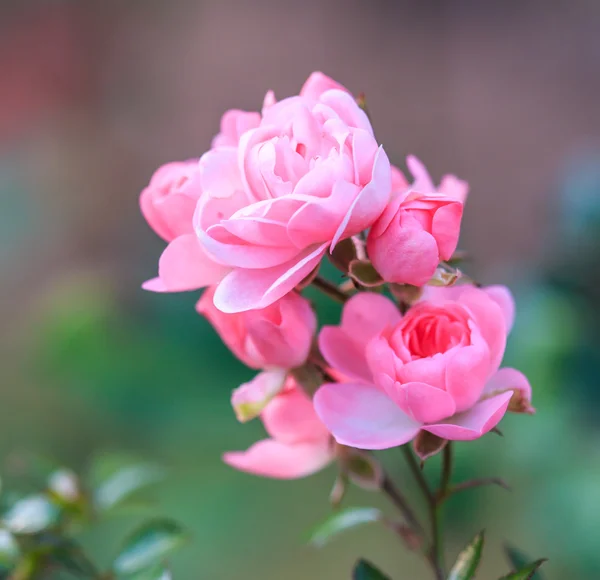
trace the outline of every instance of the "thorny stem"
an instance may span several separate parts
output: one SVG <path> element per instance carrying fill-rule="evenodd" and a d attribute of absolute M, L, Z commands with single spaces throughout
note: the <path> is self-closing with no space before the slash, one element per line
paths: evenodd
<path fill-rule="evenodd" d="M 322 292 L 338 302 L 344 303 L 348 300 L 350 296 L 341 291 L 336 285 L 323 278 L 319 276 L 317 276 L 312 280 L 311 284 L 317 288 Z"/>
<path fill-rule="evenodd" d="M 427 555 L 429 561 L 434 571 L 437 580 L 444 580 L 445 576 L 443 557 L 443 548 L 440 525 L 440 515 L 435 495 L 431 491 L 422 471 L 409 445 L 403 445 L 401 448 L 407 462 L 414 476 L 426 499 L 431 526 L 431 548 Z"/>

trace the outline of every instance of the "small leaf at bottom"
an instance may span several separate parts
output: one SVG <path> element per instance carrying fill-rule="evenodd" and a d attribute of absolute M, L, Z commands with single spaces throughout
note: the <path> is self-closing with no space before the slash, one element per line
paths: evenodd
<path fill-rule="evenodd" d="M 480 561 L 484 542 L 484 531 L 480 531 L 473 539 L 463 550 L 459 555 L 449 575 L 447 580 L 470 580 L 474 578 Z"/>
<path fill-rule="evenodd" d="M 353 570 L 352 579 L 355 580 L 390 580 L 390 578 L 384 574 L 371 563 L 363 559 L 358 561 Z"/>
<path fill-rule="evenodd" d="M 531 558 L 529 557 L 520 550 L 508 544 L 507 543 L 504 547 L 505 554 L 511 565 L 513 570 L 520 570 L 527 566 L 531 562 Z M 539 572 L 534 572 L 533 576 L 531 576 L 531 580 L 542 580 L 542 574 Z"/>
<path fill-rule="evenodd" d="M 176 550 L 188 539 L 188 535 L 179 524 L 170 520 L 155 520 L 144 525 L 132 534 L 126 542 L 124 547 L 113 563 L 114 571 L 121 575 L 133 575 L 159 564 Z"/>
<path fill-rule="evenodd" d="M 517 571 L 502 577 L 500 580 L 531 580 L 535 578 L 539 578 L 537 571 L 540 567 L 547 559 L 543 558 L 531 563 Z"/>
<path fill-rule="evenodd" d="M 315 546 L 320 547 L 327 543 L 331 538 L 341 532 L 358 526 L 363 524 L 377 521 L 381 519 L 381 513 L 377 508 L 348 508 L 334 514 L 323 522 L 311 533 L 309 543 Z"/>

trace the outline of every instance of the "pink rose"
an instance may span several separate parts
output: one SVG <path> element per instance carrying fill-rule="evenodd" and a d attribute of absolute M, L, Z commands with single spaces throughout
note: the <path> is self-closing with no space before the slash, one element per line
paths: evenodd
<path fill-rule="evenodd" d="M 218 310 L 213 304 L 214 288 L 209 288 L 204 293 L 197 305 L 197 310 L 209 320 L 223 341 L 240 360 L 250 367 L 256 369 L 278 368 L 291 369 L 300 366 L 306 361 L 316 327 L 316 316 L 307 300 L 295 292 L 291 292 L 276 302 L 262 309 L 230 314 Z"/>
<path fill-rule="evenodd" d="M 444 177 L 439 187 L 435 188 L 427 171 L 420 161 L 411 156 L 407 160 L 407 164 L 413 175 L 414 181 L 411 187 L 398 169 L 393 169 L 393 192 L 391 201 L 370 230 L 367 246 L 369 257 L 376 269 L 385 281 L 420 286 L 426 284 L 432 277 L 440 261 L 450 259 L 457 246 L 463 207 L 468 191 L 468 184 L 450 175 Z"/>
<path fill-rule="evenodd" d="M 290 293 L 274 303 L 262 309 L 235 313 L 224 313 L 214 306 L 214 288 L 210 287 L 205 292 L 197 305 L 197 310 L 210 321 L 223 341 L 239 359 L 251 368 L 264 370 L 255 377 L 233 391 L 231 402 L 238 419 L 244 422 L 256 417 L 275 395 L 281 391 L 286 380 L 287 370 L 300 366 L 306 362 L 311 346 L 317 323 L 315 314 L 307 300 L 295 292 Z"/>
<path fill-rule="evenodd" d="M 318 72 L 309 78 L 300 95 L 277 102 L 271 97 L 265 106 L 259 126 L 244 131 L 237 146 L 221 145 L 228 141 L 219 139 L 217 147 L 204 154 L 200 161 L 200 180 L 203 192 L 197 206 L 194 221 L 196 240 L 189 239 L 179 250 L 168 255 L 171 264 L 163 263 L 163 268 L 177 274 L 163 287 L 173 290 L 200 288 L 202 270 L 206 267 L 201 256 L 207 256 L 220 267 L 219 273 L 228 272 L 218 284 L 214 296 L 215 305 L 224 312 L 239 312 L 266 307 L 293 290 L 319 263 L 324 254 L 341 240 L 368 228 L 380 216 L 389 200 L 391 185 L 390 165 L 385 152 L 378 146 L 368 119 L 349 93 Z"/>
<path fill-rule="evenodd" d="M 224 453 L 223 459 L 227 464 L 237 469 L 260 476 L 284 479 L 293 479 L 307 476 L 321 470 L 334 459 L 334 447 L 330 435 L 318 418 L 310 400 L 296 385 L 293 379 L 288 379 L 286 390 L 275 397 L 262 412 L 261 418 L 270 437 L 253 444 L 248 450 Z"/>
<path fill-rule="evenodd" d="M 469 286 L 436 289 L 431 298 L 417 303 L 403 317 L 391 301 L 379 294 L 359 293 L 345 304 L 340 327 L 325 327 L 318 338 L 321 351 L 329 364 L 347 377 L 346 382 L 323 385 L 313 398 L 316 412 L 339 443 L 365 449 L 383 449 L 407 443 L 422 429 L 449 440 L 470 440 L 483 436 L 499 422 L 508 409 L 530 413 L 531 389 L 525 377 L 514 369 L 499 369 L 505 348 L 508 326 L 514 316 L 509 291 L 494 287 L 489 291 Z"/>
<path fill-rule="evenodd" d="M 140 194 L 140 205 L 142 213 L 149 224 L 155 232 L 169 243 L 159 261 L 159 276 L 144 283 L 144 289 L 158 292 L 184 290 L 217 283 L 230 269 L 215 262 L 197 242 L 193 226 L 193 217 L 197 203 L 202 194 L 199 170 L 199 162 L 195 160 L 186 162 L 173 162 L 162 166 L 154 173 L 149 184 Z"/>

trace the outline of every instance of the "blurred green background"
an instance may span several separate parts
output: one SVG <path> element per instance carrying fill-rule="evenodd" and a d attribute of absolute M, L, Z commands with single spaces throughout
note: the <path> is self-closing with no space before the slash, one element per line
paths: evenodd
<path fill-rule="evenodd" d="M 139 290 L 140 282 L 154 275 L 162 245 L 139 216 L 136 197 L 159 163 L 198 156 L 208 147 L 221 113 L 229 107 L 259 109 L 264 92 L 272 87 L 280 97 L 295 93 L 311 70 L 321 69 L 357 92 L 365 91 L 377 134 L 397 164 L 408 152 L 421 156 L 436 177 L 451 170 L 472 183 L 461 245 L 473 258 L 467 270 L 484 283 L 506 282 L 518 298 L 518 316 L 505 361 L 530 376 L 538 415 L 507 417 L 502 424 L 503 438 L 490 435 L 475 443 L 458 445 L 457 478 L 502 475 L 513 487 L 512 494 L 493 487 L 454 498 L 447 507 L 448 559 L 482 526 L 489 532 L 481 578 L 494 578 L 509 569 L 500 551 L 508 540 L 534 557 L 549 556 L 545 578 L 600 578 L 597 536 L 600 525 L 600 433 L 598 427 L 600 360 L 600 118 L 597 112 L 600 5 L 594 2 L 393 2 L 381 0 L 227 1 L 90 0 L 86 2 L 5 0 L 0 5 L 0 264 L 1 466 L 7 485 L 20 480 L 20 456 L 28 451 L 83 470 L 100 451 L 125 451 L 169 466 L 169 479 L 155 491 L 157 514 L 178 518 L 194 532 L 193 543 L 174 560 L 175 579 L 346 579 L 357 555 L 368 557 L 396 579 L 428 578 L 419 558 L 406 552 L 388 531 L 374 527 L 350 532 L 320 551 L 305 546 L 307 531 L 329 513 L 328 496 L 335 470 L 293 483 L 263 480 L 231 470 L 219 461 L 222 451 L 245 448 L 262 434 L 260 423 L 238 425 L 229 407 L 230 389 L 252 376 L 220 343 L 209 325 L 193 312 L 197 294 L 156 296 Z M 122 516 L 85 535 L 84 542 L 101 562 L 108 562 L 134 521 Z M 411 486 L 397 450 L 382 456 L 408 490 Z M 384 505 L 380 498 L 354 489 L 346 503 Z M 318 301 L 323 320 L 335 321 L 336 309 Z"/>

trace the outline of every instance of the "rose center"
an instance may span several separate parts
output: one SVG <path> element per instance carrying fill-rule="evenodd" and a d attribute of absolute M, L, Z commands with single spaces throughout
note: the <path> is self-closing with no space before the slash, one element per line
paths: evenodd
<path fill-rule="evenodd" d="M 412 360 L 429 357 L 446 352 L 454 347 L 469 344 L 470 340 L 470 335 L 465 314 L 461 310 L 454 312 L 450 309 L 437 307 L 425 303 L 411 309 L 402 321 L 394 334 L 394 340 L 397 350 L 401 349 L 404 353 L 409 355 Z"/>

